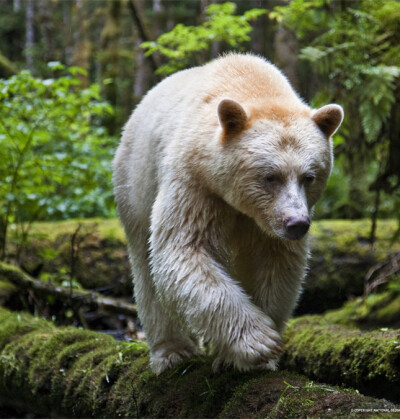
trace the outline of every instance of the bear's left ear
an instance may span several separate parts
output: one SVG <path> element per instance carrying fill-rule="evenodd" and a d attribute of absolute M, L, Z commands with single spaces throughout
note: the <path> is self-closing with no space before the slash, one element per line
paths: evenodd
<path fill-rule="evenodd" d="M 242 131 L 245 127 L 247 123 L 248 117 L 245 111 L 241 105 L 237 102 L 231 99 L 224 99 L 219 102 L 218 107 L 218 115 L 221 126 L 223 129 L 223 138 L 232 135 L 237 134 Z"/>
<path fill-rule="evenodd" d="M 312 119 L 327 138 L 331 137 L 337 130 L 341 124 L 345 115 L 341 106 L 336 104 L 331 104 L 322 107 L 314 111 L 313 110 Z"/>

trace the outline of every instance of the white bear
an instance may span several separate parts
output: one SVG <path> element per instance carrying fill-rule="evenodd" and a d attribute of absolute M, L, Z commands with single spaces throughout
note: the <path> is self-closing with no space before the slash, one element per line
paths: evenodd
<path fill-rule="evenodd" d="M 150 367 L 157 374 L 200 351 L 199 342 L 208 342 L 215 353 L 214 369 L 230 364 L 242 371 L 257 368 L 273 368 L 281 348 L 280 334 L 296 303 L 305 273 L 308 254 L 307 234 L 313 207 L 323 191 L 332 167 L 332 136 L 343 120 L 343 109 L 334 103 L 314 111 L 304 104 L 278 69 L 262 58 L 252 55 L 230 54 L 203 66 L 185 70 L 168 77 L 148 92 L 127 123 L 113 163 L 115 192 L 118 211 L 128 239 L 137 305 L 150 350 Z"/>

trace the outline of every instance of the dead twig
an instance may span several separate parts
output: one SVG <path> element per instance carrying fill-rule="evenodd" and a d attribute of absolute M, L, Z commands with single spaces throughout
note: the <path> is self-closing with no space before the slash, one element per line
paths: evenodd
<path fill-rule="evenodd" d="M 364 298 L 368 295 L 375 289 L 379 286 L 390 281 L 390 277 L 395 274 L 400 273 L 400 251 L 391 256 L 387 259 L 376 264 L 370 268 L 365 276 L 364 283 Z"/>

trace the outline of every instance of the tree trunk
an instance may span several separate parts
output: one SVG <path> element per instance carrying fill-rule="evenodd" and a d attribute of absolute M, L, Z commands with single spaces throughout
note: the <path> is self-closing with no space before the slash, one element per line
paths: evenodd
<path fill-rule="evenodd" d="M 372 409 L 396 409 L 395 405 L 386 401 L 363 396 L 352 390 L 341 389 L 310 382 L 305 378 L 286 371 L 239 373 L 231 370 L 216 374 L 212 372 L 210 359 L 206 357 L 193 358 L 169 370 L 157 377 L 148 369 L 148 351 L 145 344 L 136 342 L 118 342 L 107 335 L 71 327 L 58 329 L 51 323 L 24 313 L 13 313 L 0 308 L 0 403 L 28 412 L 49 417 L 129 417 L 133 418 L 184 417 L 210 418 L 289 417 L 353 417 L 351 409 L 369 409 L 362 417 L 377 417 Z"/>
<path fill-rule="evenodd" d="M 13 11 L 17 13 L 20 11 L 22 6 L 21 3 L 22 0 L 13 0 Z"/>
<path fill-rule="evenodd" d="M 91 46 L 88 37 L 88 19 L 87 12 L 85 8 L 85 2 L 82 0 L 76 0 L 74 7 L 73 44 L 74 43 L 72 61 L 72 65 L 80 67 L 89 72 L 89 59 Z M 89 83 L 88 75 L 79 74 L 76 76 L 80 78 L 83 87 L 87 87 Z"/>
<path fill-rule="evenodd" d="M 103 73 L 102 77 L 108 81 L 103 87 L 104 93 L 107 100 L 111 103 L 113 107 L 117 107 L 118 98 L 117 79 L 119 64 L 119 40 L 120 34 L 121 0 L 108 0 L 106 20 L 101 36 L 102 63 Z"/>
<path fill-rule="evenodd" d="M 71 29 L 72 24 L 71 13 L 71 2 L 64 1 L 62 4 L 62 20 L 63 26 L 62 30 L 63 36 L 63 55 L 65 63 L 69 66 L 72 65 L 73 57 L 73 43 Z"/>
<path fill-rule="evenodd" d="M 55 22 L 53 16 L 56 11 L 54 5 L 54 1 L 50 0 L 42 0 L 39 2 L 37 2 L 37 16 L 38 26 L 41 34 L 41 38 L 44 45 L 44 49 L 42 58 L 47 62 L 57 60 L 58 57 L 55 56 L 56 44 L 56 33 Z"/>
<path fill-rule="evenodd" d="M 147 29 L 145 26 L 140 3 L 134 0 L 128 0 L 128 6 L 133 20 L 137 28 L 138 33 L 140 38 L 145 42 L 149 41 L 153 38 L 149 34 Z M 147 57 L 150 64 L 151 68 L 154 73 L 156 72 L 159 66 L 156 58 L 154 54 Z"/>
<path fill-rule="evenodd" d="M 28 69 L 31 70 L 33 69 L 34 59 L 33 53 L 34 39 L 34 0 L 27 0 L 26 9 L 26 39 L 25 44 L 26 64 Z"/>
<path fill-rule="evenodd" d="M 143 41 L 141 38 L 138 38 L 136 43 L 135 50 L 135 67 L 134 76 L 133 91 L 134 99 L 135 103 L 139 103 L 142 98 L 148 89 L 150 84 L 149 76 L 150 70 L 147 64 L 143 49 L 140 46 Z"/>
<path fill-rule="evenodd" d="M 298 56 L 299 50 L 298 43 L 293 33 L 288 29 L 281 25 L 276 32 L 274 43 L 274 62 L 283 72 L 287 76 L 295 90 L 299 90 L 298 67 Z"/>

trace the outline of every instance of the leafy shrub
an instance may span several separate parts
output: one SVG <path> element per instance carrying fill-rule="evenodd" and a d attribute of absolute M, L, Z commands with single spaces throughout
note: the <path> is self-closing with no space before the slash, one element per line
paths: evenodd
<path fill-rule="evenodd" d="M 108 216 L 114 212 L 111 182 L 111 160 L 115 142 L 101 125 L 101 117 L 112 112 L 112 108 L 106 103 L 100 100 L 98 85 L 92 85 L 86 89 L 82 89 L 79 76 L 84 70 L 74 67 L 67 69 L 59 63 L 48 63 L 54 73 L 64 73 L 57 77 L 46 79 L 35 78 L 28 71 L 24 71 L 6 80 L 0 80 L 0 180 L 0 228 L 1 253 L 4 258 L 7 229 L 11 222 L 20 226 L 24 236 L 27 225 L 36 220 L 46 220 L 99 215 Z"/>

